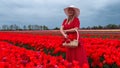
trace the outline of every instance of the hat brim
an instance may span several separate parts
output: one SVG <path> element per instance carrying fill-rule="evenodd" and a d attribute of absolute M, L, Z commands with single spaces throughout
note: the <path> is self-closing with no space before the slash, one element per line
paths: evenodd
<path fill-rule="evenodd" d="M 75 15 L 77 18 L 80 14 L 80 9 L 75 7 L 68 7 L 64 9 L 65 14 L 68 16 L 68 10 L 69 8 L 73 8 L 75 11 Z"/>

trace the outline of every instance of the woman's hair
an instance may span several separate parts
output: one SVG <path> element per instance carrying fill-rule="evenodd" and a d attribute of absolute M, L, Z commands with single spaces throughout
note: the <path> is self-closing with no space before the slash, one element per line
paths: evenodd
<path fill-rule="evenodd" d="M 70 23 L 72 21 L 74 21 L 72 20 L 76 17 L 75 16 L 74 14 L 73 16 L 69 21 L 69 17 L 68 17 L 66 22 L 64 23 Z"/>

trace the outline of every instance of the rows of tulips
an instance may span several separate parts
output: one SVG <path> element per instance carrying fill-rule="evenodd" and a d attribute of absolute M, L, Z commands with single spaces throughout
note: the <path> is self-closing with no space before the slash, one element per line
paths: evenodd
<path fill-rule="evenodd" d="M 109 34 L 107 33 L 103 33 L 97 34 L 99 33 L 94 34 L 93 32 L 93 34 L 89 33 L 81 33 L 81 36 L 84 38 L 100 38 L 107 39 L 105 38 L 116 39 L 120 39 L 120 37 L 119 33 L 114 34 L 116 33 L 111 34 L 113 33 Z"/>
<path fill-rule="evenodd" d="M 90 62 L 92 62 L 91 66 L 92 64 L 93 68 L 95 66 L 99 66 L 100 68 L 104 67 L 108 68 L 112 67 L 113 68 L 119 68 L 120 64 L 120 40 L 115 40 L 107 39 L 93 38 L 95 39 L 88 38 L 84 38 L 83 40 L 85 43 L 84 44 L 88 55 L 90 60 Z"/>
<path fill-rule="evenodd" d="M 94 38 L 95 39 L 91 38 L 83 38 L 82 40 L 84 44 L 85 49 L 86 49 L 89 62 L 91 68 L 111 68 L 109 67 L 115 68 L 119 68 L 120 66 L 120 40 L 110 39 Z M 63 59 L 65 55 L 64 55 L 66 51 L 65 52 L 65 47 L 62 46 L 62 44 L 63 38 L 60 36 L 44 36 L 29 34 L 13 33 L 0 33 L 0 38 L 1 36 L 0 40 L 3 41 L 5 41 L 21 47 L 24 47 L 28 45 L 30 49 L 31 48 L 35 48 L 32 50 L 37 51 L 39 51 L 49 55 L 53 57 L 55 56 L 56 58 L 56 54 L 60 53 L 59 54 L 58 57 L 61 56 L 62 56 L 62 60 Z"/>
<path fill-rule="evenodd" d="M 65 60 L 60 56 L 55 56 L 47 55 L 43 52 L 38 51 L 28 50 L 24 48 L 18 47 L 14 45 L 10 44 L 6 42 L 0 41 L 0 68 L 65 68 L 70 65 L 73 67 L 71 68 L 79 68 L 78 63 L 77 61 L 74 61 L 71 63 Z"/>
<path fill-rule="evenodd" d="M 38 35 L 28 34 L 14 33 L 0 33 L 0 40 L 9 41 L 7 42 L 12 42 L 12 44 L 19 45 L 20 46 L 27 45 L 25 46 L 30 45 L 31 47 L 35 47 L 35 50 L 39 50 L 44 48 L 45 47 L 47 49 L 56 49 L 57 51 L 58 53 L 58 51 L 65 52 L 65 48 L 60 46 L 62 46 L 62 39 L 63 41 L 62 37 L 58 36 L 42 36 Z"/>

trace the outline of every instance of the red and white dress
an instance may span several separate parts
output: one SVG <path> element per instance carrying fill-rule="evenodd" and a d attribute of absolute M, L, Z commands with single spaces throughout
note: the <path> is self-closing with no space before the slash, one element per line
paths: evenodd
<path fill-rule="evenodd" d="M 66 47 L 67 51 L 66 52 L 66 60 L 69 60 L 67 61 L 72 62 L 74 60 L 78 61 L 80 66 L 81 67 L 82 67 L 87 64 L 88 66 L 88 61 L 85 49 L 84 48 L 82 41 L 80 40 L 80 36 L 79 39 L 79 43 L 78 47 L 74 48 L 70 48 Z M 62 24 L 64 30 L 73 28 L 77 27 L 80 28 L 80 22 L 78 18 L 76 17 L 73 19 L 74 20 L 69 23 L 71 24 L 66 23 L 67 19 L 64 20 Z M 72 39 L 76 39 L 77 37 L 77 33 L 75 32 L 67 32 L 68 38 L 70 38 L 72 41 Z"/>

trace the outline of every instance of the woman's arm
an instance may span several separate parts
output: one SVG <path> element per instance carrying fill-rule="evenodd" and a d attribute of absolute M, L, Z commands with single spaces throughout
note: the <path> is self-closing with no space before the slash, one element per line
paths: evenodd
<path fill-rule="evenodd" d="M 74 28 L 69 29 L 63 31 L 66 33 L 67 32 L 75 32 L 75 30 L 78 30 L 78 27 L 76 27 Z"/>
<path fill-rule="evenodd" d="M 66 35 L 64 29 L 63 31 L 63 26 L 61 26 L 60 29 L 60 31 L 65 38 L 67 38 L 67 33 Z"/>

